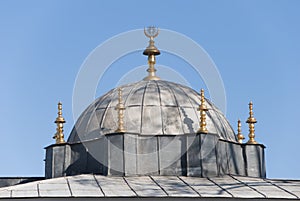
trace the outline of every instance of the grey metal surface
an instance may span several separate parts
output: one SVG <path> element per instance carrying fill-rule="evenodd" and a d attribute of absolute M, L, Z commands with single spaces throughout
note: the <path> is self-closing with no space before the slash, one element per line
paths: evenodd
<path fill-rule="evenodd" d="M 0 177 L 0 188 L 2 187 L 11 186 L 13 185 L 26 183 L 34 181 L 41 180 L 45 179 L 45 177 Z"/>
<path fill-rule="evenodd" d="M 38 181 L 14 186 L 0 188 L 0 198 L 30 198 L 63 197 L 67 198 L 72 197 L 80 197 L 85 198 L 96 197 L 100 198 L 109 197 L 174 197 L 217 198 L 257 198 L 266 199 L 270 198 L 285 199 L 299 199 L 300 193 L 300 180 L 277 180 L 248 177 L 233 176 L 215 177 L 211 178 L 166 176 L 152 176 L 130 177 L 109 177 L 98 175 L 86 174 L 83 175 L 64 177 Z"/>
<path fill-rule="evenodd" d="M 249 176 L 265 178 L 264 146 L 259 144 L 241 144 L 229 141 L 220 140 L 218 134 L 196 134 L 174 135 L 161 135 L 149 136 L 127 133 L 116 133 L 104 135 L 99 138 L 88 141 L 84 143 L 79 143 L 52 145 L 46 148 L 46 178 L 84 174 L 90 173 L 113 176 L 143 176 L 147 175 L 174 176 L 185 176 L 212 177 L 230 174 L 244 176 Z M 63 148 L 68 146 L 68 149 Z M 67 165 L 66 161 L 69 161 Z"/>
<path fill-rule="evenodd" d="M 199 127 L 199 112 L 197 109 L 200 103 L 200 96 L 196 91 L 188 87 L 178 84 L 166 81 L 159 80 L 159 81 L 152 80 L 150 81 L 142 81 L 135 83 L 122 86 L 123 92 L 123 98 L 126 108 L 124 116 L 125 127 L 128 133 L 134 133 L 144 135 L 159 135 L 163 134 L 172 135 L 179 135 L 191 133 L 196 133 Z M 117 128 L 117 113 L 115 109 L 117 102 L 117 89 L 113 89 L 106 94 L 94 101 L 82 114 L 77 121 L 69 137 L 68 142 L 71 143 L 98 138 L 102 135 L 113 133 Z M 221 112 L 208 100 L 206 100 L 209 111 L 207 113 L 207 126 L 210 133 L 217 133 L 221 139 L 237 142 L 234 132 L 229 123 Z"/>
<path fill-rule="evenodd" d="M 245 157 L 246 155 L 247 172 L 247 176 L 253 176 L 257 174 L 257 170 L 259 170 L 259 172 L 263 173 L 263 174 L 259 176 L 264 177 L 265 177 L 265 165 L 261 165 L 265 163 L 265 159 L 263 150 L 256 146 L 247 145 L 249 146 L 245 146 L 244 153 Z"/>
<path fill-rule="evenodd" d="M 148 174 L 154 175 L 158 175 L 159 173 L 159 161 L 157 152 L 158 148 L 158 137 L 152 137 L 138 136 L 137 147 L 137 171 L 138 175 L 150 175 Z"/>
<path fill-rule="evenodd" d="M 226 177 L 220 178 L 210 178 L 211 181 L 216 184 L 234 197 L 247 198 L 254 198 L 252 197 L 259 198 L 264 198 L 264 196 L 258 191 L 237 180 L 233 177 L 227 176 Z"/>
<path fill-rule="evenodd" d="M 245 159 L 243 159 L 247 157 L 251 154 L 251 158 L 256 160 L 260 155 L 256 155 L 255 153 L 257 152 L 252 153 L 243 154 L 243 152 L 246 148 L 243 149 L 242 145 L 238 144 L 233 144 L 226 143 L 227 153 L 228 157 L 229 173 L 237 175 L 245 175 L 248 167 L 246 168 L 245 169 L 245 165 L 248 165 L 248 163 L 244 164 Z M 253 171 L 255 171 L 254 174 L 256 175 L 251 175 L 252 176 L 258 176 L 258 170 L 260 170 L 259 167 L 258 168 Z M 248 147 L 252 145 L 247 145 L 243 147 Z M 234 154 L 234 157 L 230 157 L 233 156 Z M 249 175 L 247 175 L 247 176 L 251 176 Z"/>
<path fill-rule="evenodd" d="M 45 176 L 46 178 L 50 178 L 62 176 L 66 176 L 66 170 L 67 168 L 70 164 L 71 157 L 71 153 L 70 146 L 67 144 L 59 144 L 54 146 L 50 146 L 46 149 L 46 153 L 45 168 Z"/>
<path fill-rule="evenodd" d="M 200 152 L 201 158 L 202 176 L 204 177 L 208 177 L 214 175 L 220 175 L 218 171 L 217 158 L 218 157 L 217 153 L 218 145 L 217 146 L 218 139 L 217 135 L 213 134 L 205 134 L 199 136 L 200 138 L 201 148 Z"/>

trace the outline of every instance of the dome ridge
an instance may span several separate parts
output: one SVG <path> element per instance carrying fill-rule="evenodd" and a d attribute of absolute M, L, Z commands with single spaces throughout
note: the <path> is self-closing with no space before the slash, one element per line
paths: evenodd
<path fill-rule="evenodd" d="M 127 84 L 111 90 L 102 96 L 98 98 L 91 104 L 87 108 L 78 119 L 69 137 L 68 142 L 71 143 L 99 138 L 103 135 L 114 133 L 117 128 L 117 113 L 114 108 L 118 103 L 118 88 L 122 88 L 124 105 L 126 109 L 124 112 L 124 125 L 127 132 L 142 135 L 181 135 L 185 134 L 196 133 L 199 127 L 199 112 L 196 110 L 200 103 L 200 96 L 198 92 L 186 86 L 169 81 L 159 80 L 143 80 L 138 82 Z M 207 114 L 207 127 L 210 133 L 214 133 L 219 135 L 220 139 L 236 142 L 236 137 L 234 131 L 225 117 L 217 107 L 207 99 L 206 100 L 208 109 Z"/>

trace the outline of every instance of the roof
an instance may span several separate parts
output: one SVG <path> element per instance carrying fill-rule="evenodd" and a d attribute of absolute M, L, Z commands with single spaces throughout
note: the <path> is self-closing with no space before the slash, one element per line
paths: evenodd
<path fill-rule="evenodd" d="M 125 106 L 124 117 L 124 124 L 126 132 L 144 135 L 180 135 L 184 134 L 197 133 L 199 128 L 200 114 L 198 110 L 200 103 L 200 95 L 194 90 L 186 86 L 167 81 L 159 80 L 151 80 L 147 81 L 141 81 L 134 83 L 121 86 L 123 102 Z M 78 119 L 72 131 L 68 140 L 69 143 L 90 140 L 94 139 L 106 134 L 114 133 L 118 127 L 118 117 L 115 108 L 118 103 L 118 89 L 113 89 L 93 102 L 81 115 Z M 206 99 L 206 104 L 208 109 L 206 117 L 207 128 L 210 133 L 214 133 L 219 135 L 220 139 L 236 142 L 236 137 L 234 131 L 225 117 L 219 109 L 212 103 Z"/>
<path fill-rule="evenodd" d="M 109 177 L 98 175 L 86 174 L 76 176 L 62 177 L 39 181 L 32 182 L 8 187 L 0 188 L 0 198 L 46 198 L 50 197 L 57 198 L 101 198 L 124 197 L 155 197 L 159 198 L 174 197 L 215 198 L 261 198 L 300 199 L 300 180 L 281 180 L 254 178 L 228 175 L 223 177 L 209 178 L 190 177 L 178 176 L 152 176 L 130 177 Z"/>

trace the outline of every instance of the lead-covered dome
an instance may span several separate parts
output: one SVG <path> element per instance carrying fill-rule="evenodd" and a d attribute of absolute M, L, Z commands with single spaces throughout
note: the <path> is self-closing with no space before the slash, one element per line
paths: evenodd
<path fill-rule="evenodd" d="M 200 103 L 200 95 L 194 90 L 186 86 L 167 81 L 157 80 L 150 80 L 148 81 L 142 81 L 122 86 L 122 96 L 124 104 L 126 108 L 124 112 L 124 125 L 127 133 L 133 133 L 141 135 L 179 135 L 196 133 L 199 128 L 199 118 L 200 114 L 197 110 Z M 117 112 L 115 108 L 118 103 L 118 90 L 114 89 L 95 100 L 81 115 L 78 119 L 67 142 L 71 143 L 95 139 L 107 134 L 115 133 L 118 123 Z M 237 141 L 233 130 L 229 123 L 220 110 L 215 107 L 209 100 L 205 100 L 208 109 L 206 122 L 209 133 L 213 133 L 218 134 L 221 139 L 232 141 Z"/>
<path fill-rule="evenodd" d="M 201 95 L 189 87 L 167 81 L 163 81 L 155 74 L 156 70 L 154 66 L 156 62 L 155 56 L 161 53 L 154 45 L 154 39 L 158 34 L 158 29 L 151 27 L 144 31 L 146 36 L 150 38 L 149 45 L 143 53 L 148 56 L 148 75 L 141 81 L 116 88 L 97 99 L 84 111 L 78 119 L 72 131 L 67 143 L 61 143 L 58 139 L 63 140 L 62 126 L 64 119 L 57 122 L 58 126 L 56 136 L 58 144 L 46 147 L 46 178 L 87 173 L 99 174 L 109 176 L 137 176 L 150 175 L 169 176 L 216 177 L 227 175 L 234 175 L 260 177 L 265 178 L 264 146 L 255 142 L 252 128 L 252 141 L 245 144 L 237 143 L 236 137 L 233 130 L 225 117 L 209 100 L 205 99 L 202 89 Z M 250 127 L 254 128 L 255 119 L 252 110 L 252 104 L 249 104 L 250 116 L 247 121 Z M 58 114 L 61 118 L 61 107 Z M 201 112 L 201 126 L 199 126 L 200 118 Z"/>

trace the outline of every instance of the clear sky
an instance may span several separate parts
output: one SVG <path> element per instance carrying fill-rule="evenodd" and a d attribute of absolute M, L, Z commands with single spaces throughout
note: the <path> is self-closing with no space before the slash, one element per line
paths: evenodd
<path fill-rule="evenodd" d="M 266 145 L 266 154 L 267 176 L 271 178 L 300 178 L 299 142 L 300 138 L 299 124 L 300 74 L 300 11 L 300 1 L 294 0 L 245 0 L 173 1 L 168 0 L 162 1 L 84 1 L 68 0 L 31 1 L 1 0 L 0 5 L 0 90 L 1 94 L 0 105 L 1 110 L 0 121 L 0 176 L 44 176 L 44 147 L 54 143 L 52 137 L 55 132 L 55 121 L 58 101 L 63 101 L 63 114 L 66 119 L 65 134 L 67 138 L 74 124 L 72 109 L 72 97 L 74 84 L 81 65 L 93 49 L 108 39 L 120 33 L 153 25 L 181 33 L 194 40 L 204 48 L 215 63 L 222 77 L 226 91 L 227 103 L 227 117 L 235 130 L 238 117 L 243 121 L 243 132 L 246 136 L 248 132 L 245 122 L 248 116 L 248 103 L 251 99 L 254 103 L 254 114 L 258 121 L 256 128 L 257 141 Z M 142 56 L 142 52 L 137 52 L 112 65 L 106 76 L 106 82 L 98 85 L 97 97 L 115 86 L 124 73 L 137 66 L 146 65 L 146 57 Z M 171 55 L 163 54 L 156 59 L 158 64 L 171 67 L 189 81 L 195 90 L 206 87 L 201 80 L 193 80 L 193 76 L 186 73 L 188 65 Z M 145 48 L 148 43 L 145 38 Z"/>

